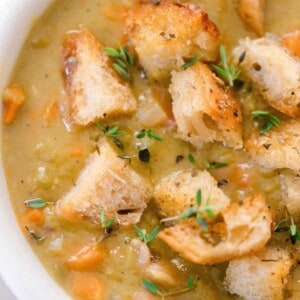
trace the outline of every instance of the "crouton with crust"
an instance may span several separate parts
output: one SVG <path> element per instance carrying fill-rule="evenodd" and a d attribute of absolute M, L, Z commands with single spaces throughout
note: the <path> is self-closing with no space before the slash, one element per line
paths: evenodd
<path fill-rule="evenodd" d="M 227 206 L 230 202 L 227 196 L 217 186 L 217 181 L 206 171 L 198 171 L 194 172 L 191 170 L 180 171 L 174 172 L 167 176 L 162 178 L 154 190 L 154 200 L 158 207 L 159 214 L 164 217 L 169 217 L 178 215 L 184 211 L 188 207 L 195 205 L 195 196 L 198 190 L 201 189 L 202 199 L 202 205 L 204 205 L 208 199 L 210 205 L 218 205 L 220 209 Z"/>
<path fill-rule="evenodd" d="M 294 174 L 286 170 L 282 172 L 281 171 L 280 177 L 282 196 L 284 202 L 290 214 L 295 215 L 300 215 L 300 173 L 296 174 Z"/>
<path fill-rule="evenodd" d="M 135 5 L 129 13 L 125 30 L 128 40 L 128 44 L 134 48 L 138 56 L 139 62 L 144 69 L 149 77 L 159 80 L 169 75 L 170 71 L 181 66 L 184 62 L 184 58 L 189 58 L 201 56 L 203 60 L 210 61 L 216 60 L 218 56 L 219 44 L 219 32 L 215 24 L 211 22 L 206 12 L 196 5 L 189 3 L 185 4 L 166 0 L 159 1 L 137 0 Z"/>
<path fill-rule="evenodd" d="M 254 86 L 263 97 L 268 104 L 277 110 L 291 117 L 296 118 L 300 116 L 300 59 L 291 55 L 289 51 L 278 41 L 274 38 L 269 36 L 258 39 L 254 39 L 252 40 L 248 38 L 240 41 L 240 45 L 236 47 L 233 51 L 236 63 L 238 62 L 244 74 L 252 81 Z"/>
<path fill-rule="evenodd" d="M 258 35 L 261 36 L 264 34 L 264 28 L 265 0 L 236 0 L 236 4 L 237 10 L 243 22 Z"/>
<path fill-rule="evenodd" d="M 255 254 L 231 261 L 226 271 L 225 285 L 228 291 L 232 294 L 236 294 L 246 300 L 282 300 L 284 297 L 284 289 L 287 282 L 287 277 L 291 268 L 295 262 L 293 255 L 290 251 L 279 247 L 268 247 L 261 252 Z"/>
<path fill-rule="evenodd" d="M 195 219 L 189 219 L 186 221 L 182 221 L 171 227 L 165 229 L 159 233 L 159 237 L 163 240 L 174 250 L 179 253 L 192 262 L 199 264 L 213 264 L 228 261 L 249 254 L 253 252 L 262 250 L 265 245 L 271 236 L 271 215 L 267 206 L 262 196 L 248 197 L 241 203 L 233 203 L 221 210 L 220 213 L 224 221 L 210 225 L 207 233 L 203 231 Z"/>
<path fill-rule="evenodd" d="M 253 130 L 250 136 L 244 145 L 251 155 L 251 157 L 263 167 L 267 169 L 275 169 L 288 168 L 297 172 L 300 168 L 300 122 L 295 120 L 291 120 L 287 121 L 282 121 L 280 126 L 277 128 L 274 127 L 263 134 L 259 134 L 257 129 Z"/>
<path fill-rule="evenodd" d="M 145 209 L 148 201 L 152 195 L 152 191 L 150 185 L 143 177 L 133 170 L 129 164 L 124 160 L 118 157 L 115 146 L 104 140 L 99 145 L 100 155 L 97 151 L 91 154 L 85 167 L 79 175 L 75 185 L 62 199 L 57 202 L 56 207 L 57 214 L 63 218 L 72 221 L 88 219 L 95 222 L 99 221 L 100 212 L 104 209 L 106 219 L 115 219 L 117 223 L 122 225 L 136 223 L 139 221 L 144 209 Z"/>
<path fill-rule="evenodd" d="M 199 62 L 185 70 L 177 71 L 172 72 L 171 84 L 169 88 L 173 101 L 173 111 L 177 125 L 177 129 L 179 134 L 182 139 L 189 142 L 198 148 L 202 147 L 204 143 L 218 141 L 222 142 L 227 146 L 237 149 L 242 148 L 243 144 L 241 127 L 242 115 L 240 104 L 233 94 L 215 74 L 202 62 Z"/>
<path fill-rule="evenodd" d="M 88 29 L 84 28 L 77 31 L 73 31 L 67 34 L 63 46 L 63 58 L 65 71 L 66 87 L 68 95 L 70 116 L 72 124 L 81 125 L 87 125 L 98 120 L 106 120 L 111 118 L 128 114 L 135 112 L 137 108 L 137 103 L 128 85 L 121 80 L 113 69 L 109 61 L 109 57 L 105 52 L 102 45 Z"/>

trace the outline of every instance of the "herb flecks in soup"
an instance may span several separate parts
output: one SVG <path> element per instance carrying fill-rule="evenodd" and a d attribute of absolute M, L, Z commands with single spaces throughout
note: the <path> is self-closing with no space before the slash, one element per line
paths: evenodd
<path fill-rule="evenodd" d="M 51 275 L 75 299 L 234 299 L 239 296 L 245 299 L 276 299 L 299 298 L 299 268 L 296 263 L 299 258 L 300 170 L 300 121 L 299 0 L 249 1 L 196 0 L 192 1 L 148 0 L 62 0 L 54 3 L 33 29 L 29 36 L 10 82 L 3 92 L 3 155 L 7 180 L 20 228 Z"/>

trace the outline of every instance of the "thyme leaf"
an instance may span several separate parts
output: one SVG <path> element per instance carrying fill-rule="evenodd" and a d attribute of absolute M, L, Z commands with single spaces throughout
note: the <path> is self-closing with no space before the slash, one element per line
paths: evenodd
<path fill-rule="evenodd" d="M 115 223 L 115 219 L 112 219 L 106 220 L 105 214 L 105 210 L 103 208 L 100 213 L 100 219 L 102 227 L 102 228 L 106 228 L 110 227 Z"/>
<path fill-rule="evenodd" d="M 267 111 L 253 111 L 252 113 L 253 119 L 262 119 L 264 120 L 264 124 L 262 126 L 260 130 L 260 134 L 262 134 L 270 130 L 273 126 L 278 127 L 280 126 L 281 122 L 279 118 Z"/>
<path fill-rule="evenodd" d="M 188 159 L 191 164 L 194 165 L 195 165 L 196 161 L 192 153 L 189 153 L 188 155 Z"/>
<path fill-rule="evenodd" d="M 234 86 L 234 82 L 238 77 L 240 75 L 240 71 L 236 69 L 234 65 L 229 65 L 226 51 L 225 47 L 221 43 L 220 50 L 220 54 L 221 62 L 217 65 L 212 64 L 211 67 L 214 72 L 218 75 L 220 76 L 232 87 Z"/>
<path fill-rule="evenodd" d="M 158 141 L 163 141 L 162 137 L 161 137 L 157 134 L 152 131 L 152 129 L 143 129 L 136 134 L 136 138 L 141 139 L 141 138 L 145 138 L 146 137 L 150 139 L 154 139 Z"/>
<path fill-rule="evenodd" d="M 180 69 L 184 70 L 192 66 L 198 62 L 201 58 L 203 56 L 196 56 L 196 57 L 185 59 L 184 58 L 185 63 L 180 66 Z"/>
<path fill-rule="evenodd" d="M 156 237 L 159 231 L 159 227 L 158 225 L 148 234 L 146 230 L 141 228 L 136 225 L 134 225 L 134 227 L 138 235 L 138 238 L 142 241 L 147 244 L 148 243 L 153 241 Z"/>
<path fill-rule="evenodd" d="M 45 207 L 48 203 L 44 200 L 41 198 L 37 198 L 33 199 L 27 200 L 24 202 L 27 207 L 36 209 L 40 209 Z"/>
<path fill-rule="evenodd" d="M 207 165 L 206 169 L 208 170 L 212 169 L 216 169 L 228 166 L 229 165 L 225 162 L 217 162 L 207 161 Z"/>

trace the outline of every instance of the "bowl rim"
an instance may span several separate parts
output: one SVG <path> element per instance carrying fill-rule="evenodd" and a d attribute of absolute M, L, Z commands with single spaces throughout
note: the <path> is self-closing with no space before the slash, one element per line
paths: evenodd
<path fill-rule="evenodd" d="M 0 138 L 1 142 L 0 151 L 1 157 L 0 180 L 0 193 L 1 197 L 0 206 L 0 275 L 17 299 L 26 300 L 37 300 L 70 299 L 61 287 L 52 279 L 33 252 L 18 226 L 16 217 L 9 199 L 9 195 L 3 167 L 2 146 L 3 139 L 2 132 L 2 122 L 0 122 Z M 0 82 L 0 95 L 11 76 L 16 61 L 28 34 L 33 24 L 54 0 L 1 0 L 0 5 L 0 67 L 1 71 Z"/>

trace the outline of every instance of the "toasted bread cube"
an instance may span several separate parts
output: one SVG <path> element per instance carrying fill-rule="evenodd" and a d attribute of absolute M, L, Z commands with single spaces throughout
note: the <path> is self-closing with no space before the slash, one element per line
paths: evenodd
<path fill-rule="evenodd" d="M 221 80 L 217 78 L 214 74 L 205 64 L 200 62 L 182 71 L 173 71 L 172 74 L 171 84 L 169 88 L 173 101 L 173 111 L 177 125 L 178 132 L 182 139 L 189 142 L 198 148 L 202 147 L 204 143 L 217 141 L 221 141 L 227 146 L 237 149 L 241 148 L 243 145 L 241 129 L 242 115 L 240 104 L 234 96 L 230 89 L 226 88 Z"/>
<path fill-rule="evenodd" d="M 254 255 L 243 257 L 230 262 L 226 272 L 225 285 L 228 291 L 232 294 L 236 294 L 246 300 L 281 300 L 284 298 L 284 294 L 283 294 L 289 272 L 295 261 L 294 257 L 289 251 L 282 248 L 273 247 L 269 247 L 261 252 Z"/>
<path fill-rule="evenodd" d="M 140 175 L 131 168 L 126 161 L 118 157 L 113 145 L 104 140 L 99 144 L 100 154 L 96 152 L 90 155 L 86 165 L 79 176 L 74 187 L 56 204 L 57 214 L 70 221 L 77 221 L 86 218 L 90 219 L 95 222 L 99 221 L 100 212 L 104 209 L 106 219 L 115 219 L 117 223 L 124 225 L 138 222 L 151 196 L 151 189 L 148 182 Z"/>
<path fill-rule="evenodd" d="M 70 116 L 73 123 L 79 125 L 86 125 L 93 122 L 128 114 L 135 112 L 137 108 L 137 103 L 129 87 L 126 83 L 122 82 L 116 73 L 111 67 L 108 56 L 105 52 L 101 44 L 89 30 L 84 28 L 76 32 L 73 31 L 67 35 L 63 47 L 63 55 L 65 71 L 66 87 L 69 98 Z"/>
<path fill-rule="evenodd" d="M 300 60 L 290 54 L 288 50 L 283 47 L 275 38 L 267 37 L 252 40 L 247 38 L 239 42 L 241 43 L 232 51 L 237 63 L 241 60 L 240 65 L 246 76 L 248 76 L 253 83 L 255 88 L 258 90 L 268 104 L 277 110 L 285 114 L 295 118 L 300 116 Z M 244 59 L 241 59 L 244 52 L 245 54 Z"/>
<path fill-rule="evenodd" d="M 254 160 L 258 162 L 263 167 L 269 169 L 275 169 L 288 168 L 296 171 L 300 170 L 300 122 L 295 120 L 283 121 L 279 127 L 280 128 L 274 128 L 263 134 L 259 134 L 258 130 L 254 130 L 246 142 L 245 146 Z"/>
<path fill-rule="evenodd" d="M 191 4 L 174 3 L 169 0 L 163 0 L 157 5 L 146 0 L 138 0 L 133 8 L 129 13 L 127 20 L 127 25 L 125 30 L 128 38 L 128 44 L 133 46 L 139 58 L 139 62 L 144 69 L 149 77 L 156 79 L 160 79 L 168 76 L 171 70 L 178 67 L 184 63 L 183 58 L 189 58 L 202 55 L 202 59 L 209 61 L 214 61 L 218 57 L 219 41 L 219 32 L 215 24 L 210 21 L 206 12 L 198 6 Z"/>
<path fill-rule="evenodd" d="M 261 36 L 264 34 L 264 28 L 265 0 L 236 0 L 237 4 L 237 9 L 240 16 L 244 23 L 251 29 L 256 33 Z"/>
<path fill-rule="evenodd" d="M 203 231 L 195 219 L 180 222 L 173 226 L 165 229 L 159 233 L 159 237 L 163 240 L 174 250 L 178 252 L 186 258 L 191 261 L 198 264 L 213 264 L 228 261 L 249 254 L 253 252 L 262 250 L 265 245 L 271 236 L 271 215 L 264 199 L 260 196 L 246 198 L 242 203 L 234 203 L 229 205 L 220 211 L 220 213 L 224 220 L 209 227 L 208 233 Z"/>
<path fill-rule="evenodd" d="M 290 214 L 295 215 L 299 215 L 300 213 L 300 173 L 298 174 L 294 174 L 290 172 L 286 171 L 282 172 L 281 171 L 280 177 L 282 194 L 283 200 Z"/>
<path fill-rule="evenodd" d="M 202 205 L 204 205 L 209 198 L 209 205 L 218 205 L 220 209 L 226 207 L 230 202 L 227 196 L 217 186 L 217 181 L 206 171 L 197 171 L 197 173 L 193 173 L 189 169 L 184 171 L 178 171 L 170 174 L 170 175 L 163 178 L 161 180 L 155 188 L 154 193 L 154 199 L 159 209 L 160 216 L 169 217 L 178 215 L 181 213 L 187 208 L 195 204 L 195 195 L 200 188 L 202 195 Z"/>

